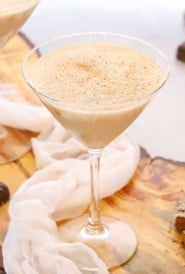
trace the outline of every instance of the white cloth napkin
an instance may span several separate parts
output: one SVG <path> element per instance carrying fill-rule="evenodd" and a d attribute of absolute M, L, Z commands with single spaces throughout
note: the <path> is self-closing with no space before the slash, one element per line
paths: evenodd
<path fill-rule="evenodd" d="M 38 138 L 32 138 L 32 146 L 38 171 L 20 187 L 11 200 L 9 209 L 10 221 L 8 231 L 3 246 L 4 265 L 8 274 L 67 274 L 90 273 L 106 274 L 108 271 L 105 265 L 98 257 L 94 251 L 85 245 L 80 243 L 67 244 L 60 241 L 56 221 L 71 218 L 83 213 L 87 208 L 90 196 L 89 177 L 89 165 L 86 149 L 68 134 L 67 130 L 63 129 L 43 106 L 31 106 L 11 87 L 2 87 L 5 91 L 0 93 L 0 106 L 1 112 L 0 121 L 0 125 L 2 125 L 24 129 L 40 133 Z M 136 143 L 125 135 L 121 135 L 105 149 L 101 159 L 100 190 L 100 197 L 103 198 L 109 196 L 126 185 L 136 169 L 139 159 L 139 148 Z M 90 268 L 98 269 L 94 272 L 82 270 L 80 266 L 85 265 Z"/>

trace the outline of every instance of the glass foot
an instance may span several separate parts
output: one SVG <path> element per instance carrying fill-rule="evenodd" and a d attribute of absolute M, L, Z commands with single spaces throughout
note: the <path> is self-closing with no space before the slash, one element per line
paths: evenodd
<path fill-rule="evenodd" d="M 84 215 L 84 216 L 76 218 L 72 220 L 61 226 L 60 230 L 59 228 L 60 239 L 65 242 L 82 242 L 86 244 L 93 249 L 104 262 L 108 269 L 121 265 L 128 261 L 134 254 L 136 250 L 137 246 L 137 241 L 136 234 L 128 224 L 112 217 L 104 216 L 102 218 L 102 222 L 104 225 L 103 229 L 100 234 L 89 233 L 86 227 L 88 219 L 88 215 Z M 86 269 L 86 266 L 82 266 L 81 269 Z"/>
<path fill-rule="evenodd" d="M 31 149 L 31 144 L 30 139 L 35 136 L 35 134 L 28 131 L 24 131 L 7 127 L 1 126 L 0 127 L 0 164 L 3 164 L 17 160 Z"/>

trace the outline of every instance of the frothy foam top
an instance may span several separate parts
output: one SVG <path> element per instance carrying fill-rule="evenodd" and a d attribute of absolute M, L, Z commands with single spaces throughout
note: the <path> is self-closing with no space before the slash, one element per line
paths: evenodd
<path fill-rule="evenodd" d="M 32 1 L 26 0 L 0 0 L 0 9 L 3 9 L 12 8 L 12 9 L 17 7 L 21 4 L 23 4 L 31 2 Z"/>
<path fill-rule="evenodd" d="M 81 45 L 59 49 L 43 56 L 27 69 L 27 79 L 37 91 L 55 99 L 60 101 L 65 104 L 71 104 L 83 107 L 97 107 L 103 105 L 109 107 L 113 107 L 121 105 L 124 101 L 131 101 L 139 99 L 157 89 L 162 81 L 162 73 L 160 67 L 150 58 L 134 50 L 119 46 L 107 45 Z"/>

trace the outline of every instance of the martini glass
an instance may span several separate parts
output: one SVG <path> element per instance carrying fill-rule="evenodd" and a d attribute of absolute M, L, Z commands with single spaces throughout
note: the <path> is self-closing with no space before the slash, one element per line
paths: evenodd
<path fill-rule="evenodd" d="M 19 29 L 25 22 L 32 13 L 36 7 L 40 0 L 0 0 L 0 50 Z M 8 162 L 13 161 L 19 158 L 24 154 L 30 149 L 30 143 L 24 135 L 23 131 L 6 127 L 0 125 L 0 164 Z M 11 96 L 9 91 L 10 87 L 2 84 L 0 87 L 0 92 L 5 94 Z M 20 142 L 14 140 L 13 135 L 19 136 Z M 2 82 L 2 79 L 0 79 L 0 82 Z"/>
<path fill-rule="evenodd" d="M 102 149 L 112 141 L 120 134 L 134 121 L 154 95 L 163 85 L 166 81 L 169 73 L 168 61 L 162 53 L 147 43 L 137 39 L 117 34 L 101 33 L 83 33 L 60 37 L 38 47 L 33 49 L 25 58 L 23 64 L 23 75 L 27 83 L 39 97 L 44 104 L 59 122 L 76 138 L 86 146 L 89 155 L 90 163 L 90 178 L 89 186 L 91 190 L 91 194 L 89 210 L 89 214 L 75 218 L 64 224 L 60 230 L 61 240 L 68 242 L 80 241 L 86 244 L 95 250 L 100 257 L 106 264 L 108 268 L 116 267 L 128 261 L 135 253 L 137 246 L 137 238 L 133 229 L 126 223 L 113 217 L 101 216 L 99 208 L 99 181 L 100 161 Z M 90 44 L 122 46 L 133 49 L 152 58 L 158 65 L 161 71 L 161 81 L 154 90 L 149 90 L 149 92 L 138 99 L 123 102 L 111 105 L 111 107 L 104 101 L 93 108 L 79 104 L 75 105 L 65 102 L 65 100 L 60 100 L 55 97 L 55 83 L 52 83 L 41 73 L 42 81 L 46 83 L 51 91 L 51 95 L 46 95 L 40 85 L 35 84 L 33 77 L 31 77 L 35 65 L 39 58 L 59 49 L 79 45 L 88 45 Z M 52 64 L 51 61 L 48 66 L 49 71 Z M 80 268 L 87 270 L 87 265 Z M 53 94 L 51 88 L 52 84 L 54 84 Z M 37 71 L 36 75 L 40 75 L 40 71 Z M 47 67 L 47 61 L 45 60 L 45 64 Z"/>

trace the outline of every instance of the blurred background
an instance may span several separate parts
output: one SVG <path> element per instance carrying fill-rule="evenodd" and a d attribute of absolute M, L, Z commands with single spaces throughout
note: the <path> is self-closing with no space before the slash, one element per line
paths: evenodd
<path fill-rule="evenodd" d="M 128 132 L 131 135 L 149 152 L 151 156 L 160 156 L 181 161 L 185 161 L 185 63 L 181 62 L 176 59 L 176 55 L 177 47 L 183 42 L 185 42 L 185 0 L 180 0 L 176 1 L 172 0 L 42 0 L 40 4 L 34 13 L 21 30 L 36 45 L 60 35 L 89 31 L 94 31 L 113 32 L 136 37 L 148 41 L 165 53 L 169 60 L 171 68 L 171 74 L 168 82 L 165 87 L 161 90 L 152 102 L 132 126 L 129 127 Z"/>

